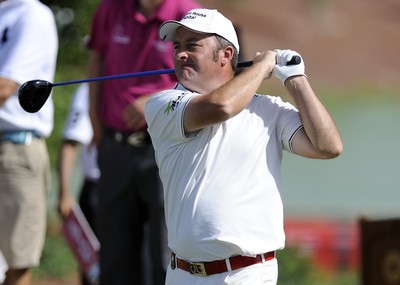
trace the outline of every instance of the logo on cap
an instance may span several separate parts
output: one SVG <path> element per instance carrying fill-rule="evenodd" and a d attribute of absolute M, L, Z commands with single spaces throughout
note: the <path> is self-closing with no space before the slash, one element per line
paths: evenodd
<path fill-rule="evenodd" d="M 197 16 L 201 17 L 205 17 L 204 18 L 208 16 L 205 14 L 200 13 L 193 11 L 191 11 L 187 13 L 182 20 L 191 19 L 196 19 Z"/>

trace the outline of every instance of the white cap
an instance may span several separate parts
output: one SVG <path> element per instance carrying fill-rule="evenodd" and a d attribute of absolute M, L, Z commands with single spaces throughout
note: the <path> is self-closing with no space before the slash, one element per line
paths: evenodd
<path fill-rule="evenodd" d="M 159 36 L 162 40 L 167 41 L 173 41 L 174 39 L 177 28 L 183 26 L 193 31 L 201 33 L 205 33 L 216 34 L 224 38 L 230 42 L 237 50 L 239 53 L 239 45 L 237 35 L 232 22 L 216 10 L 204 9 L 193 9 L 187 13 L 181 21 L 170 20 L 165 22 L 160 26 L 159 31 Z"/>

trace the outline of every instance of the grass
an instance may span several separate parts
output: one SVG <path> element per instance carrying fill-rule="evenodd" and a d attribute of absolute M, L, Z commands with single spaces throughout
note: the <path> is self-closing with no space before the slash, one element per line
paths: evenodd
<path fill-rule="evenodd" d="M 74 274 L 78 271 L 78 266 L 75 258 L 69 248 L 60 232 L 59 222 L 53 218 L 49 218 L 48 227 L 44 249 L 42 254 L 41 263 L 39 267 L 34 268 L 33 275 L 35 279 L 46 278 L 58 278 L 62 279 Z"/>

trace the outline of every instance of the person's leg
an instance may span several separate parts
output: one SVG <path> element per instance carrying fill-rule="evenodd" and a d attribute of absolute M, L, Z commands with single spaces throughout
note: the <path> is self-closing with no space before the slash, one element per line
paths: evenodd
<path fill-rule="evenodd" d="M 82 186 L 79 197 L 79 205 L 87 221 L 95 234 L 96 234 L 95 224 L 95 217 L 96 205 L 95 200 L 97 200 L 97 195 L 95 187 L 96 187 L 96 182 L 86 179 L 85 179 Z M 84 285 L 92 285 L 88 280 L 84 274 L 82 269 L 80 273 L 81 284 Z"/>
<path fill-rule="evenodd" d="M 28 285 L 32 284 L 32 280 L 31 269 L 10 269 L 6 274 L 6 279 L 4 285 Z"/>
<path fill-rule="evenodd" d="M 98 185 L 98 209 L 97 232 L 101 246 L 100 253 L 100 285 L 109 285 L 142 284 L 141 279 L 141 250 L 143 230 L 142 231 L 143 215 L 141 205 L 138 203 L 137 194 L 132 185 L 132 178 L 135 172 L 135 163 L 131 148 L 131 146 L 117 143 L 109 138 L 105 137 L 100 145 L 98 156 L 101 175 Z"/>
<path fill-rule="evenodd" d="M 150 144 L 142 153 L 141 165 L 142 165 L 140 176 L 137 181 L 141 190 L 141 196 L 146 206 L 146 212 L 148 212 L 147 221 L 149 231 L 148 232 L 148 240 L 150 252 L 150 259 L 146 262 L 151 264 L 153 284 L 156 285 L 164 285 L 165 283 L 166 268 L 169 261 L 170 253 L 167 243 L 167 232 L 165 222 L 163 196 L 163 189 L 158 170 L 155 162 L 154 151 Z"/>
<path fill-rule="evenodd" d="M 85 179 L 82 186 L 79 197 L 79 205 L 87 221 L 92 229 L 95 234 L 96 232 L 96 222 L 95 217 L 97 209 L 97 193 L 96 188 L 97 182 L 91 180 Z"/>
<path fill-rule="evenodd" d="M 45 238 L 46 228 L 46 195 L 50 185 L 50 169 L 46 145 L 43 140 L 33 140 L 30 145 L 17 145 L 10 143 L 0 143 L 0 227 L 2 230 L 0 237 L 0 248 L 7 262 L 9 269 L 6 275 L 5 284 L 31 284 L 31 268 L 39 264 Z"/>
<path fill-rule="evenodd" d="M 221 275 L 226 275 L 224 279 L 224 283 L 219 283 L 219 284 L 234 285 L 250 284 L 255 285 L 277 285 L 278 271 L 277 259 L 273 259 L 267 261 L 264 263 L 257 264 L 240 269 L 236 270 L 231 273 L 225 273 Z"/>

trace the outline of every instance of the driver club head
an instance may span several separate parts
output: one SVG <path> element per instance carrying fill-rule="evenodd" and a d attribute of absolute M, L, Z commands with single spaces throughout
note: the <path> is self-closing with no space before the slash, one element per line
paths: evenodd
<path fill-rule="evenodd" d="M 18 96 L 19 102 L 21 106 L 26 112 L 33 113 L 38 112 L 42 107 L 45 103 L 50 95 L 53 86 L 50 82 L 43 80 L 32 80 L 24 83 L 20 88 L 18 92 Z"/>

